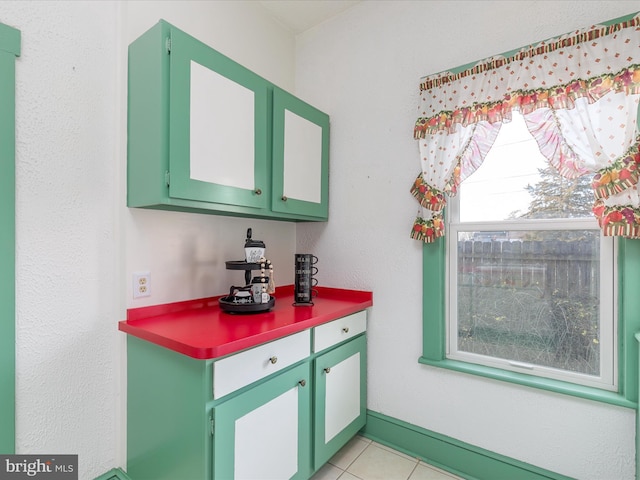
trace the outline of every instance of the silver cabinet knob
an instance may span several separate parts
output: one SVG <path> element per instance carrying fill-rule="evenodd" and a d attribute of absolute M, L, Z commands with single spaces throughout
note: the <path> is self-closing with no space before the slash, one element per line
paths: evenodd
<path fill-rule="evenodd" d="M 343 333 L 347 333 L 349 332 L 349 328 L 348 327 L 344 327 L 343 329 L 342 327 L 342 331 Z"/>
<path fill-rule="evenodd" d="M 281 199 L 282 199 L 282 201 L 286 202 L 288 199 L 288 197 L 284 195 L 283 195 Z"/>
<path fill-rule="evenodd" d="M 261 195 L 262 194 L 262 190 L 258 188 L 259 189 L 257 189 L 253 192 L 257 195 Z"/>
<path fill-rule="evenodd" d="M 298 383 L 301 387 L 305 387 L 306 385 L 306 381 L 303 379 L 298 382 Z"/>
<path fill-rule="evenodd" d="M 272 356 L 269 360 L 271 364 L 275 364 L 277 361 L 278 360 L 276 356 Z"/>
<path fill-rule="evenodd" d="M 325 368 L 324 367 L 324 372 L 328 374 L 329 372 L 330 374 L 331 368 L 329 367 Z"/>

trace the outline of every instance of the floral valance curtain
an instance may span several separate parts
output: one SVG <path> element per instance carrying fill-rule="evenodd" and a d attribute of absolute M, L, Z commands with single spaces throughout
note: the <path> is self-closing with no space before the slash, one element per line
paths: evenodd
<path fill-rule="evenodd" d="M 484 60 L 469 69 L 456 73 L 443 73 L 423 78 L 420 87 L 420 106 L 413 134 L 419 145 L 421 170 L 411 188 L 411 194 L 420 202 L 419 210 L 410 237 L 430 243 L 444 234 L 443 210 L 448 196 L 455 195 L 458 186 L 480 166 L 493 144 L 503 122 L 509 122 L 514 109 L 521 113 L 542 154 L 565 178 L 593 175 L 594 203 L 593 210 L 605 235 L 640 237 L 640 199 L 637 188 L 640 171 L 640 139 L 637 122 L 640 93 L 640 14 L 628 20 L 611 25 L 591 27 L 522 49 L 512 57 L 499 56 Z"/>

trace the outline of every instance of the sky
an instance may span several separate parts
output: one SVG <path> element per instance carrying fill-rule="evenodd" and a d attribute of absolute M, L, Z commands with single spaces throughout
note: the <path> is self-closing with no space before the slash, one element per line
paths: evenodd
<path fill-rule="evenodd" d="M 515 111 L 511 122 L 503 124 L 494 144 L 482 165 L 460 185 L 460 220 L 464 222 L 506 220 L 512 212 L 519 210 L 525 213 L 532 198 L 524 188 L 528 185 L 534 185 L 541 179 L 538 170 L 546 167 L 549 163 L 539 152 L 536 142 L 527 129 L 523 117 Z"/>

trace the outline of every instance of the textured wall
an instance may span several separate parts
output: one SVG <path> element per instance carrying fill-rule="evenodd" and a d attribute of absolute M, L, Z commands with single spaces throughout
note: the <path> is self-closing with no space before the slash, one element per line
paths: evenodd
<path fill-rule="evenodd" d="M 17 61 L 16 143 L 17 283 L 17 453 L 52 453 L 79 454 L 80 480 L 91 479 L 117 465 L 125 465 L 125 441 L 126 421 L 124 335 L 117 331 L 117 322 L 125 317 L 127 308 L 221 294 L 240 279 L 238 272 L 224 271 L 224 260 L 242 258 L 246 227 L 253 227 L 254 237 L 264 240 L 276 268 L 277 284 L 292 283 L 295 224 L 164 212 L 127 210 L 126 205 L 126 48 L 129 42 L 163 17 L 288 90 L 293 84 L 294 37 L 271 19 L 257 3 L 228 1 L 206 2 L 120 2 L 88 1 L 0 1 L 0 20 L 22 31 L 22 55 Z M 132 299 L 131 272 L 150 269 L 152 277 L 152 297 L 136 301 Z"/>
<path fill-rule="evenodd" d="M 116 43 L 117 8 L 113 2 L 0 2 L 0 19 L 22 31 L 22 56 L 17 60 L 16 111 L 17 134 L 16 172 L 17 316 L 16 449 L 18 453 L 52 453 L 79 454 L 80 471 L 83 477 L 105 471 L 115 464 L 117 372 L 117 351 L 114 327 L 117 316 L 115 219 L 117 155 L 118 151 L 116 89 L 117 56 Z"/>
<path fill-rule="evenodd" d="M 418 148 L 411 135 L 418 104 L 418 84 L 421 77 L 638 10 L 638 2 L 446 1 L 363 1 L 344 14 L 297 37 L 296 91 L 331 114 L 331 169 L 330 222 L 325 225 L 300 225 L 297 229 L 297 249 L 311 251 L 319 257 L 319 276 L 321 284 L 374 290 L 374 305 L 369 322 L 368 408 L 484 448 L 576 478 L 600 480 L 633 479 L 635 474 L 635 411 L 420 365 L 417 361 L 421 354 L 422 270 L 421 244 L 408 237 L 418 207 L 408 190 L 419 171 Z"/>

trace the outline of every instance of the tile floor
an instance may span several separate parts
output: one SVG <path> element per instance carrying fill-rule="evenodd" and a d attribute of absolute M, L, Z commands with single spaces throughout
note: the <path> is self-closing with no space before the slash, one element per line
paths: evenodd
<path fill-rule="evenodd" d="M 436 468 L 417 459 L 370 440 L 361 436 L 356 436 L 325 465 L 313 476 L 311 480 L 448 480 L 461 480 L 459 477 Z"/>

